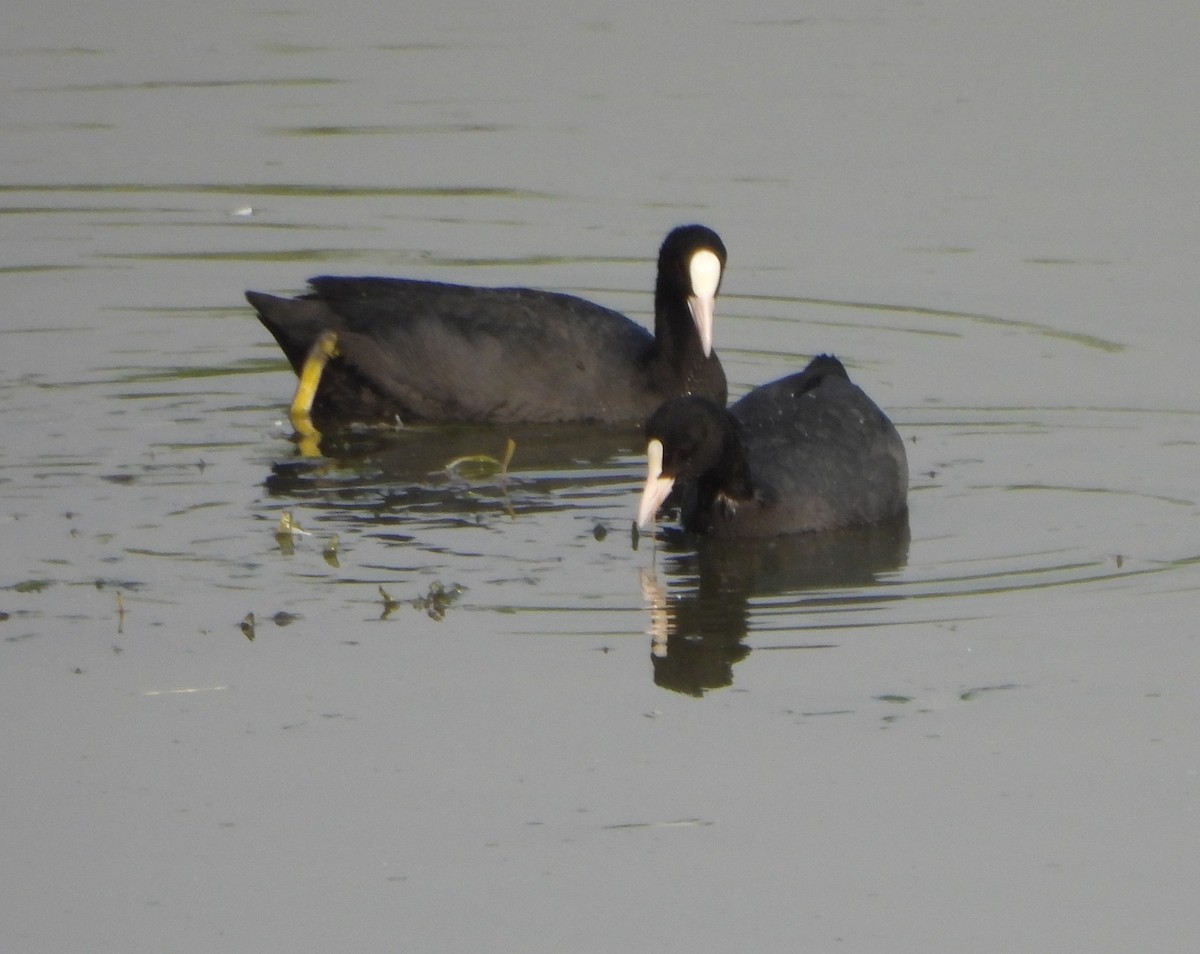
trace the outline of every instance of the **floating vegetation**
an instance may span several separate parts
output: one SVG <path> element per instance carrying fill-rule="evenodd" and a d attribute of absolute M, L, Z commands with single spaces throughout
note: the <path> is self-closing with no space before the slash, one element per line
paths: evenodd
<path fill-rule="evenodd" d="M 447 610 L 466 589 L 458 584 L 443 585 L 440 581 L 435 581 L 430 586 L 426 594 L 413 600 L 412 604 L 414 608 L 425 611 L 428 616 L 436 621 L 440 621 L 444 619 Z"/>
<path fill-rule="evenodd" d="M 323 550 L 322 555 L 326 563 L 335 569 L 340 568 L 340 563 L 338 558 L 339 544 L 339 537 L 335 533 Z"/>
<path fill-rule="evenodd" d="M 52 585 L 54 581 L 42 579 L 34 579 L 20 582 L 13 585 L 11 589 L 18 593 L 40 593 Z"/>
<path fill-rule="evenodd" d="M 1012 683 L 1002 684 L 972 688 L 962 692 L 959 697 L 961 701 L 971 701 L 979 698 L 982 694 L 990 692 L 1011 690 L 1020 688 L 1018 684 Z"/>
<path fill-rule="evenodd" d="M 508 468 L 515 454 L 516 444 L 511 437 L 507 439 L 504 455 L 500 459 L 484 454 L 469 455 L 456 458 L 445 465 L 445 470 L 450 476 L 471 480 L 478 480 L 498 476 L 502 478 L 507 475 Z"/>
<path fill-rule="evenodd" d="M 378 591 L 383 603 L 383 611 L 381 615 L 381 620 L 386 620 L 400 605 L 399 601 L 393 599 L 389 593 L 380 585 Z"/>
<path fill-rule="evenodd" d="M 286 510 L 281 513 L 276 532 L 276 536 L 285 536 L 312 535 L 307 531 L 303 530 L 293 516 L 291 512 Z"/>
<path fill-rule="evenodd" d="M 281 551 L 286 555 L 293 555 L 295 548 L 295 537 L 300 536 L 308 536 L 312 534 L 302 529 L 290 511 L 284 510 L 281 515 L 275 533 L 275 539 Z"/>

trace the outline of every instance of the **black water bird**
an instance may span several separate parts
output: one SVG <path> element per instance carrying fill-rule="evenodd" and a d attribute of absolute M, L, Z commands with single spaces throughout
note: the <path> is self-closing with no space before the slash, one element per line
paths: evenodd
<path fill-rule="evenodd" d="M 720 236 L 702 225 L 686 225 L 670 231 L 660 249 L 655 297 L 655 326 L 653 334 L 618 312 L 574 296 L 524 288 L 487 288 L 394 278 L 320 276 L 309 280 L 310 292 L 294 299 L 249 291 L 246 296 L 301 378 L 292 407 L 293 421 L 317 418 L 368 421 L 560 422 L 573 421 L 640 424 L 665 399 L 689 393 L 725 405 L 727 379 L 711 346 L 714 304 L 727 258 Z"/>
<path fill-rule="evenodd" d="M 649 467 L 637 517 L 639 526 L 647 526 L 673 490 L 677 493 L 684 531 L 721 537 L 759 537 L 873 525 L 906 517 L 908 472 L 904 444 L 891 421 L 848 376 L 842 364 L 833 356 L 821 355 L 800 372 L 759 387 L 726 409 L 700 396 L 670 399 L 649 417 L 645 429 Z"/>

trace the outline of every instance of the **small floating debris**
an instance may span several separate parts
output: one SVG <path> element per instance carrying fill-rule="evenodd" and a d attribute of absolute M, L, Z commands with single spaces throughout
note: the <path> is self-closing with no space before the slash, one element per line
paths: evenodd
<path fill-rule="evenodd" d="M 504 456 L 499 459 L 485 454 L 469 455 L 456 458 L 445 465 L 445 470 L 450 476 L 466 479 L 483 479 L 496 476 L 506 476 L 509 465 L 515 454 L 516 443 L 510 436 L 507 440 Z"/>
<path fill-rule="evenodd" d="M 338 557 L 339 545 L 339 538 L 336 533 L 326 545 L 322 553 L 323 558 L 327 564 L 336 569 L 341 567 Z"/>
<path fill-rule="evenodd" d="M 275 613 L 271 618 L 272 622 L 279 627 L 283 627 L 287 626 L 301 618 L 299 615 L 282 610 Z"/>
<path fill-rule="evenodd" d="M 295 537 L 300 536 L 308 536 L 312 534 L 302 529 L 290 511 L 285 510 L 281 515 L 275 533 L 275 539 L 281 550 L 287 555 L 294 553 L 295 545 Z"/>
<path fill-rule="evenodd" d="M 240 628 L 243 634 L 250 641 L 254 641 L 255 637 L 255 621 L 254 612 L 249 612 L 243 619 L 240 624 Z"/>
<path fill-rule="evenodd" d="M 255 209 L 251 206 L 244 206 L 231 211 L 230 215 L 234 217 L 247 218 L 252 217 L 255 213 Z"/>
<path fill-rule="evenodd" d="M 298 535 L 311 535 L 311 533 L 302 529 L 290 511 L 283 511 L 280 517 L 276 532 L 279 535 L 297 536 Z"/>
<path fill-rule="evenodd" d="M 466 588 L 458 584 L 443 585 L 440 581 L 436 581 L 431 584 L 427 593 L 413 600 L 412 607 L 425 611 L 428 616 L 436 621 L 440 621 L 444 619 L 447 609 L 453 604 Z"/>
<path fill-rule="evenodd" d="M 960 693 L 959 698 L 963 701 L 973 701 L 988 692 L 1013 690 L 1021 687 L 1017 684 L 1013 683 L 1008 683 L 1004 684 L 982 686 L 968 689 Z"/>
<path fill-rule="evenodd" d="M 395 600 L 382 586 L 378 586 L 378 591 L 383 603 L 383 611 L 381 615 L 381 620 L 386 620 L 400 605 L 399 601 Z"/>

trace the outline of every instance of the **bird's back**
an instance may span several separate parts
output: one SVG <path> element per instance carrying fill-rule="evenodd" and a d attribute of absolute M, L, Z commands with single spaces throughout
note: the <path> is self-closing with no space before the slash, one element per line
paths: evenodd
<path fill-rule="evenodd" d="M 492 421 L 637 420 L 654 400 L 638 373 L 648 362 L 655 342 L 651 333 L 619 313 L 571 295 L 519 288 L 480 288 L 401 279 L 320 277 L 311 281 L 312 291 L 299 299 L 282 299 L 251 293 L 250 300 L 297 370 L 319 332 L 335 330 L 342 361 L 330 365 L 331 393 L 338 394 L 337 374 L 352 374 L 372 387 L 403 417 L 419 419 Z M 350 415 L 361 409 L 360 389 L 352 389 L 354 405 L 343 410 Z"/>
<path fill-rule="evenodd" d="M 891 421 L 860 388 L 851 382 L 836 359 L 822 356 L 801 372 L 752 391 L 729 409 L 740 425 L 753 481 L 763 498 L 740 517 L 743 522 L 762 521 L 764 530 L 772 526 L 806 530 L 865 525 L 896 517 L 905 513 L 908 475 L 904 444 Z"/>

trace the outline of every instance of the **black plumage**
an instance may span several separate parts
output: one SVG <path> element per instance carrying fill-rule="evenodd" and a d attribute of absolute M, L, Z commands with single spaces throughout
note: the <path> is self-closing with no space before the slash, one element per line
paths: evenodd
<path fill-rule="evenodd" d="M 319 276 L 310 280 L 310 292 L 297 298 L 282 298 L 251 291 L 246 296 L 299 374 L 319 334 L 335 332 L 337 354 L 324 369 L 311 411 L 319 419 L 502 422 L 592 421 L 610 423 L 641 423 L 664 399 L 692 393 L 725 404 L 726 376 L 710 345 L 713 305 L 727 256 L 719 235 L 702 225 L 674 228 L 661 246 L 655 295 L 655 328 L 653 333 L 615 311 L 574 296 L 524 288 L 486 288 L 393 278 Z"/>
<path fill-rule="evenodd" d="M 726 409 L 701 397 L 680 397 L 664 403 L 646 422 L 650 466 L 637 521 L 645 526 L 672 491 L 678 496 L 682 527 L 689 532 L 724 537 L 754 537 L 865 526 L 903 517 L 907 511 L 908 470 L 904 445 L 892 422 L 850 378 L 837 358 L 825 355 L 815 358 L 803 371 L 761 386 Z"/>

